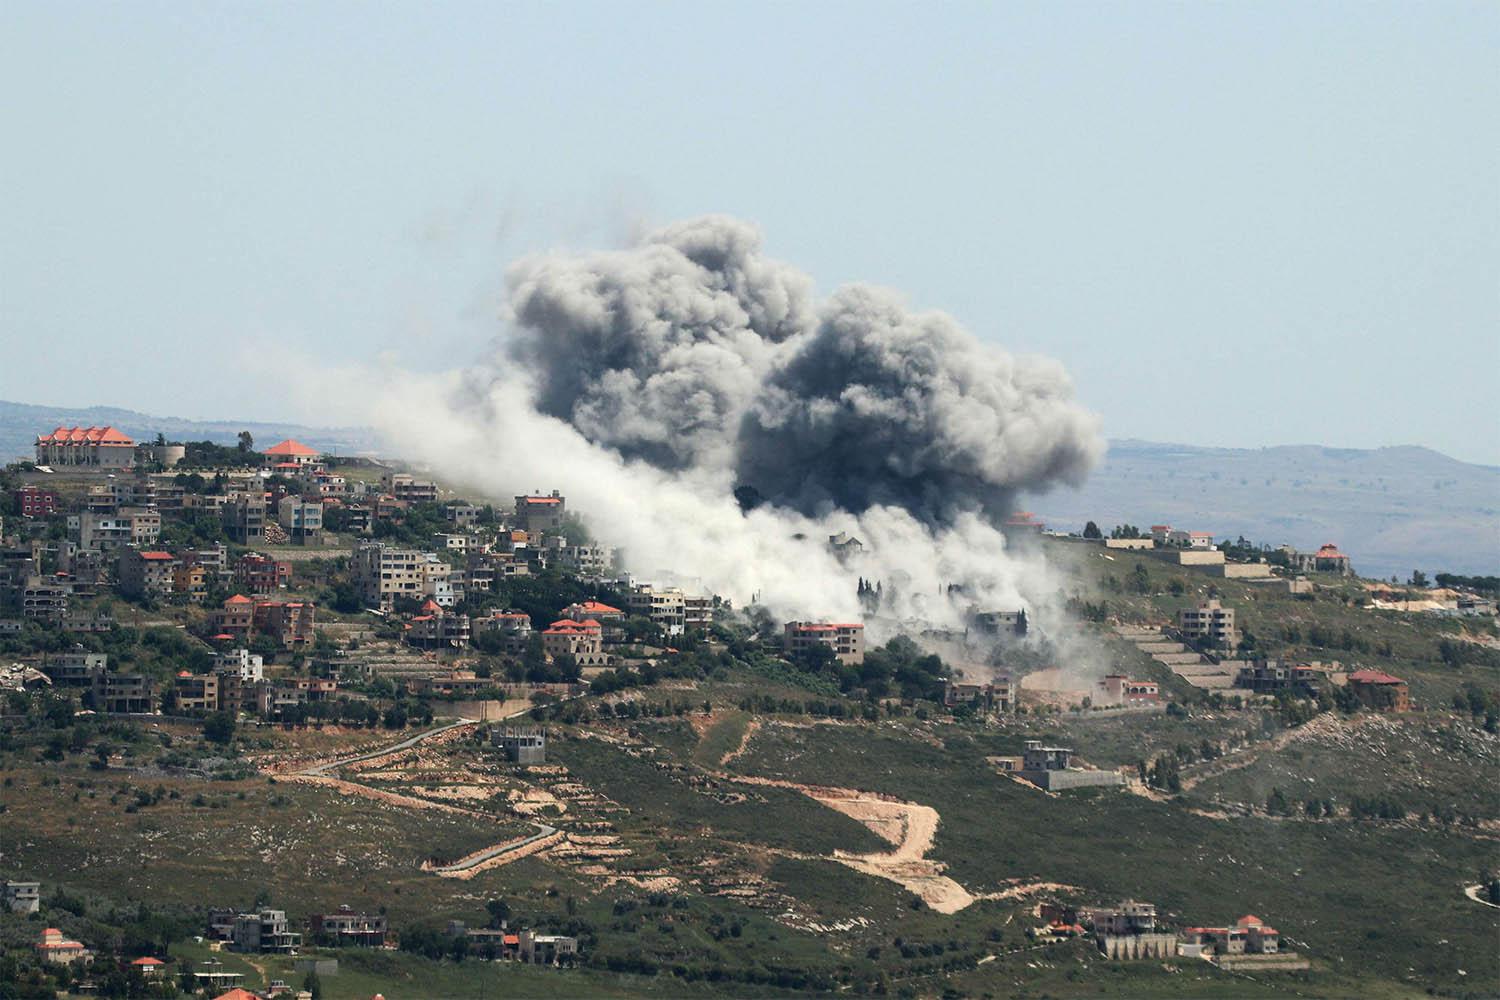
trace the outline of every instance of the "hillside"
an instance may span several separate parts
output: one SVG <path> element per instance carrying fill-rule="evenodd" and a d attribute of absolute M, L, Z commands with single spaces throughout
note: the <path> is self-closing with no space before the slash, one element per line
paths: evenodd
<path fill-rule="evenodd" d="M 1361 450 L 1304 446 L 1234 449 L 1122 440 L 1111 442 L 1109 454 L 1082 489 L 1029 498 L 1028 504 L 1055 528 L 1078 531 L 1091 518 L 1105 530 L 1118 523 L 1166 523 L 1276 545 L 1285 542 L 1306 550 L 1332 540 L 1352 556 L 1362 576 L 1406 578 L 1415 567 L 1427 572 L 1492 573 L 1500 568 L 1500 469 L 1464 463 L 1423 447 L 1401 447 Z"/>
<path fill-rule="evenodd" d="M 370 451 L 376 444 L 375 434 L 364 428 L 318 428 L 295 424 L 224 420 L 198 421 L 152 415 L 126 409 L 100 406 L 81 408 L 31 405 L 0 400 L 0 462 L 32 457 L 32 447 L 36 436 L 60 425 L 112 425 L 139 441 L 150 441 L 159 433 L 173 440 L 208 440 L 231 445 L 240 431 L 249 430 L 259 445 L 268 445 L 288 437 L 294 438 L 319 449 L 346 455 Z"/>

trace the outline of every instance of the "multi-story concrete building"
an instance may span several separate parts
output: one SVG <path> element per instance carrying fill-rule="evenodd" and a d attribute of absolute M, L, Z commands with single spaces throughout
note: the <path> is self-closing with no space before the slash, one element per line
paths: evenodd
<path fill-rule="evenodd" d="M 172 592 L 183 596 L 191 603 L 197 604 L 202 602 L 208 591 L 209 573 L 205 567 L 195 562 L 179 560 L 174 565 L 172 579 Z"/>
<path fill-rule="evenodd" d="M 158 511 L 145 508 L 127 508 L 111 513 L 84 512 L 68 517 L 68 529 L 71 537 L 81 549 L 88 551 L 110 551 L 130 545 L 148 546 L 156 542 L 160 535 L 161 519 Z"/>
<path fill-rule="evenodd" d="M 493 745 L 504 753 L 511 762 L 526 765 L 540 764 L 545 763 L 545 731 L 539 727 L 519 727 L 505 726 L 493 732 L 492 739 Z"/>
<path fill-rule="evenodd" d="M 289 585 L 292 570 L 290 562 L 274 559 L 266 554 L 252 552 L 243 554 L 235 565 L 234 580 L 239 586 L 255 595 L 268 595 Z"/>
<path fill-rule="evenodd" d="M 242 952 L 294 954 L 301 943 L 301 935 L 291 931 L 284 911 L 264 909 L 257 912 L 237 914 L 235 918 L 231 935 L 234 950 Z"/>
<path fill-rule="evenodd" d="M 59 621 L 67 617 L 68 603 L 73 589 L 72 584 L 53 578 L 33 575 L 26 578 L 22 591 L 21 609 L 24 617 L 44 621 Z"/>
<path fill-rule="evenodd" d="M 40 882 L 6 881 L 0 884 L 0 894 L 6 907 L 13 913 L 28 914 L 39 912 L 39 901 Z"/>
<path fill-rule="evenodd" d="M 38 437 L 35 443 L 35 463 L 44 466 L 111 470 L 129 468 L 134 462 L 134 441 L 114 427 L 59 427 L 49 434 Z"/>
<path fill-rule="evenodd" d="M 269 636 L 285 648 L 294 649 L 311 645 L 315 641 L 316 605 L 311 602 L 261 601 L 256 603 L 253 614 L 253 620 L 255 629 Z"/>
<path fill-rule="evenodd" d="M 681 590 L 674 588 L 656 588 L 649 585 L 638 585 L 625 594 L 626 607 L 631 615 L 647 618 L 660 627 L 667 637 L 683 635 L 686 628 L 686 597 Z"/>
<path fill-rule="evenodd" d="M 468 615 L 450 613 L 430 598 L 423 606 L 420 614 L 410 619 L 404 626 L 404 638 L 408 644 L 424 649 L 461 649 L 468 646 L 471 636 L 471 624 Z"/>
<path fill-rule="evenodd" d="M 323 544 L 323 505 L 319 502 L 308 502 L 297 496 L 287 496 L 280 500 L 277 508 L 278 522 L 287 532 L 293 545 L 316 546 Z"/>
<path fill-rule="evenodd" d="M 186 671 L 180 671 L 175 678 L 176 698 L 176 710 L 182 713 L 205 713 L 217 711 L 221 707 L 220 696 L 220 677 L 216 675 L 196 675 Z"/>
<path fill-rule="evenodd" d="M 239 545 L 256 545 L 264 542 L 267 511 L 264 494 L 257 488 L 250 492 L 238 495 L 226 500 L 221 508 L 221 517 L 224 530 L 231 540 Z"/>
<path fill-rule="evenodd" d="M 712 627 L 714 621 L 715 609 L 713 598 L 697 596 L 685 595 L 683 602 L 683 622 L 685 631 L 706 631 Z"/>
<path fill-rule="evenodd" d="M 243 681 L 253 683 L 264 679 L 263 657 L 244 648 L 236 648 L 219 652 L 215 657 L 214 670 L 220 674 L 233 674 Z"/>
<path fill-rule="evenodd" d="M 461 529 L 468 529 L 478 524 L 481 512 L 480 508 L 472 504 L 463 502 L 448 503 L 444 509 L 446 519 Z"/>
<path fill-rule="evenodd" d="M 515 525 L 529 534 L 555 532 L 560 531 L 566 515 L 566 499 L 555 489 L 550 495 L 520 495 L 515 497 Z"/>
<path fill-rule="evenodd" d="M 785 651 L 789 656 L 796 657 L 805 653 L 815 644 L 822 644 L 832 649 L 838 661 L 847 665 L 861 665 L 864 658 L 864 626 L 860 623 L 827 623 L 794 621 L 785 623 Z"/>
<path fill-rule="evenodd" d="M 472 635 L 476 638 L 483 634 L 496 633 L 502 638 L 502 650 L 508 653 L 518 654 L 524 651 L 533 630 L 529 615 L 518 611 L 504 611 L 496 609 L 487 615 L 473 618 L 471 624 Z"/>
<path fill-rule="evenodd" d="M 146 675 L 102 673 L 95 677 L 92 689 L 92 697 L 95 710 L 105 714 L 148 714 L 156 711 L 157 701 L 153 682 Z"/>
<path fill-rule="evenodd" d="M 1231 649 L 1238 644 L 1234 609 L 1224 607 L 1218 599 L 1212 599 L 1200 603 L 1197 607 L 1182 610 L 1179 614 L 1179 627 L 1184 637 L 1191 640 L 1207 639 L 1217 646 Z"/>
<path fill-rule="evenodd" d="M 945 686 L 944 703 L 950 708 L 969 703 L 986 712 L 1009 712 L 1014 704 L 1014 694 L 1011 679 L 1006 676 L 999 676 L 987 684 L 950 682 Z"/>
<path fill-rule="evenodd" d="M 434 482 L 416 479 L 411 474 L 387 472 L 382 475 L 382 486 L 386 493 L 398 501 L 409 504 L 420 503 L 435 503 L 438 498 L 438 487 Z"/>
<path fill-rule="evenodd" d="M 17 493 L 21 516 L 26 517 L 47 517 L 57 512 L 59 501 L 57 492 L 32 485 L 28 485 L 20 488 Z"/>
<path fill-rule="evenodd" d="M 312 933 L 334 945 L 351 945 L 371 947 L 380 947 L 384 945 L 388 927 L 385 915 L 356 912 L 344 904 L 335 913 L 315 915 L 311 920 Z"/>
<path fill-rule="evenodd" d="M 242 594 L 235 594 L 224 601 L 220 609 L 212 615 L 213 625 L 220 635 L 242 640 L 248 637 L 254 626 L 254 616 L 255 600 Z"/>
<path fill-rule="evenodd" d="M 389 611 L 397 597 L 418 598 L 422 596 L 426 577 L 424 553 L 414 549 L 401 549 L 378 542 L 358 544 L 351 559 L 354 581 L 363 602 Z"/>
<path fill-rule="evenodd" d="M 158 599 L 169 595 L 173 592 L 174 572 L 177 562 L 172 553 L 156 550 L 144 551 L 132 548 L 121 549 L 117 570 L 118 590 L 123 594 L 132 597 Z"/>
<path fill-rule="evenodd" d="M 60 654 L 48 658 L 43 665 L 43 669 L 56 687 L 93 687 L 96 678 L 107 671 L 108 661 L 107 654 L 89 652 L 79 649 L 74 651 Z"/>

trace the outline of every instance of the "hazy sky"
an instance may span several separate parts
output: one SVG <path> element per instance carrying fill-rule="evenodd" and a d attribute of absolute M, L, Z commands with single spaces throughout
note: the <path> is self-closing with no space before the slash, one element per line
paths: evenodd
<path fill-rule="evenodd" d="M 1425 444 L 1466 459 L 1500 465 L 1500 4 L 916 4 L 396 4 L 8 3 L 0 14 L 0 399 L 53 404 L 105 403 L 188 417 L 340 419 L 296 399 L 270 373 L 300 354 L 329 360 L 382 356 L 423 368 L 448 368 L 481 356 L 494 333 L 503 264 L 528 249 L 619 243 L 641 227 L 712 210 L 758 221 L 771 252 L 813 273 L 822 291 L 859 279 L 903 289 L 914 306 L 946 309 L 989 341 L 1062 359 L 1112 436 L 1240 446 Z M 226 366 L 248 345 L 264 364 L 253 376 Z"/>

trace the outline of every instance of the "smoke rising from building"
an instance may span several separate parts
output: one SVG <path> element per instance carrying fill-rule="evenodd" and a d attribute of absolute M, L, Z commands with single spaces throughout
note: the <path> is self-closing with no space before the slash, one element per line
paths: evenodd
<path fill-rule="evenodd" d="M 758 230 L 744 222 L 714 215 L 669 226 L 620 251 L 527 256 L 509 268 L 506 331 L 492 361 L 444 379 L 390 373 L 387 389 L 406 401 L 376 414 L 401 453 L 425 458 L 449 478 L 497 493 L 545 485 L 563 489 L 603 542 L 624 548 L 632 570 L 645 578 L 668 568 L 741 605 L 756 597 L 776 615 L 802 618 L 859 616 L 855 579 L 884 579 L 890 614 L 956 627 L 969 604 L 1033 608 L 1057 591 L 1039 554 L 1013 552 L 995 526 L 1018 494 L 1080 481 L 1104 450 L 1096 419 L 1074 401 L 1070 380 L 1054 361 L 1016 358 L 983 343 L 943 313 L 912 313 L 891 291 L 848 286 L 817 302 L 806 274 L 763 255 Z M 836 557 L 826 540 L 844 530 L 864 541 L 860 555 Z"/>

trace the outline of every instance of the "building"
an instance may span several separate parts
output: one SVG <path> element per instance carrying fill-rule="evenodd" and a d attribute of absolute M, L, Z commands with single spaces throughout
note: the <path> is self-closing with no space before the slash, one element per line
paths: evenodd
<path fill-rule="evenodd" d="M 262 453 L 265 465 L 280 470 L 289 470 L 294 473 L 303 468 L 317 465 L 323 460 L 320 452 L 292 439 L 286 439 L 265 449 Z"/>
<path fill-rule="evenodd" d="M 1367 669 L 1353 672 L 1347 678 L 1347 688 L 1365 705 L 1374 710 L 1384 712 L 1406 712 L 1411 710 L 1408 685 L 1403 679 L 1380 671 Z"/>
<path fill-rule="evenodd" d="M 233 577 L 236 584 L 254 595 L 266 595 L 288 586 L 293 571 L 290 562 L 275 559 L 261 553 L 247 552 L 236 562 Z"/>
<path fill-rule="evenodd" d="M 993 682 L 985 684 L 950 682 L 945 686 L 944 699 L 945 706 L 952 708 L 962 705 L 972 705 L 985 712 L 1009 712 L 1014 705 L 1012 684 L 1009 677 L 999 675 Z"/>
<path fill-rule="evenodd" d="M 57 928 L 47 928 L 42 932 L 36 947 L 39 959 L 43 962 L 67 965 L 78 961 L 88 965 L 93 959 L 93 952 L 78 941 L 69 939 Z"/>
<path fill-rule="evenodd" d="M 68 602 L 73 590 L 71 583 L 51 577 L 27 576 L 22 591 L 22 617 L 44 621 L 60 621 L 67 616 Z"/>
<path fill-rule="evenodd" d="M 1001 527 L 1003 532 L 1008 536 L 1016 537 L 1031 536 L 1039 536 L 1044 532 L 1046 527 L 1045 523 L 1038 520 L 1032 512 L 1026 511 L 1016 511 L 1002 523 Z"/>
<path fill-rule="evenodd" d="M 421 614 L 413 617 L 404 625 L 403 636 L 408 645 L 426 649 L 461 649 L 468 646 L 472 632 L 470 619 L 467 615 L 450 613 L 430 598 L 421 608 Z"/>
<path fill-rule="evenodd" d="M 150 956 L 145 956 L 133 960 L 130 964 L 130 968 L 140 973 L 142 977 L 149 980 L 162 978 L 165 973 L 166 963 L 160 959 Z"/>
<path fill-rule="evenodd" d="M 164 443 L 139 444 L 135 448 L 135 461 L 138 467 L 158 466 L 163 469 L 173 469 L 186 458 L 186 446 L 182 444 Z"/>
<path fill-rule="evenodd" d="M 246 640 L 254 626 L 255 600 L 242 594 L 235 594 L 224 601 L 219 611 L 215 612 L 211 619 L 213 627 L 220 634 L 235 639 Z"/>
<path fill-rule="evenodd" d="M 565 655 L 571 656 L 580 667 L 607 666 L 611 658 L 603 652 L 603 629 L 600 623 L 591 619 L 580 622 L 565 618 L 552 623 L 541 635 L 544 651 L 550 659 Z"/>
<path fill-rule="evenodd" d="M 364 603 L 389 611 L 397 597 L 418 598 L 423 594 L 426 573 L 423 553 L 414 549 L 400 549 L 381 543 L 362 543 L 356 547 L 351 562 L 355 584 Z"/>
<path fill-rule="evenodd" d="M 59 499 L 57 492 L 32 485 L 28 485 L 20 488 L 16 493 L 21 515 L 25 517 L 45 517 L 55 514 L 58 510 Z"/>
<path fill-rule="evenodd" d="M 192 561 L 180 560 L 174 563 L 172 575 L 172 593 L 183 596 L 188 602 L 196 604 L 201 603 L 208 593 L 209 571 L 204 566 Z"/>
<path fill-rule="evenodd" d="M 482 509 L 473 504 L 464 502 L 454 502 L 446 505 L 444 509 L 445 519 L 461 529 L 468 529 L 478 524 Z"/>
<path fill-rule="evenodd" d="M 507 726 L 494 731 L 492 738 L 493 745 L 504 753 L 509 761 L 522 765 L 541 764 L 545 762 L 545 731 L 537 727 L 511 727 Z"/>
<path fill-rule="evenodd" d="M 1039 740 L 1029 740 L 1025 742 L 1023 757 L 1023 770 L 1031 771 L 1064 770 L 1068 768 L 1073 751 L 1069 748 L 1055 747 L 1047 747 Z"/>
<path fill-rule="evenodd" d="M 828 547 L 830 552 L 843 561 L 861 554 L 864 547 L 862 542 L 856 537 L 841 531 L 841 532 L 828 536 Z"/>
<path fill-rule="evenodd" d="M 171 553 L 158 550 L 143 551 L 127 547 L 121 551 L 117 568 L 118 589 L 121 594 L 137 598 L 158 599 L 170 595 L 173 591 L 174 577 L 177 561 Z"/>
<path fill-rule="evenodd" d="M 256 603 L 253 613 L 253 623 L 256 630 L 268 635 L 283 647 L 291 649 L 309 646 L 315 641 L 316 605 L 312 602 L 265 601 Z"/>
<path fill-rule="evenodd" d="M 1292 689 L 1309 689 L 1322 683 L 1327 674 L 1313 666 L 1295 665 L 1279 659 L 1256 659 L 1239 668 L 1234 680 L 1235 687 L 1259 693 L 1274 693 L 1278 691 Z"/>
<path fill-rule="evenodd" d="M 350 945 L 370 947 L 382 947 L 385 943 L 388 927 L 385 915 L 356 912 L 346 905 L 341 905 L 336 913 L 315 915 L 311 919 L 312 932 L 320 939 L 327 940 L 336 945 Z"/>
<path fill-rule="evenodd" d="M 970 628 L 979 635 L 1024 637 L 1028 630 L 1028 618 L 1024 609 L 1010 611 L 974 611 L 970 618 Z"/>
<path fill-rule="evenodd" d="M 308 502 L 297 496 L 288 496 L 281 499 L 277 506 L 277 521 L 287 532 L 293 544 L 308 546 L 320 546 L 323 542 L 323 506 L 321 502 Z"/>
<path fill-rule="evenodd" d="M 14 913 L 25 914 L 38 913 L 40 903 L 40 882 L 6 881 L 0 884 L 0 896 L 8 910 Z"/>
<path fill-rule="evenodd" d="M 102 673 L 95 676 L 91 692 L 95 710 L 104 714 L 151 714 L 157 711 L 157 701 L 153 682 L 145 675 L 133 674 Z"/>
<path fill-rule="evenodd" d="M 602 628 L 604 641 L 608 643 L 622 641 L 624 637 L 624 623 L 627 615 L 623 610 L 596 600 L 589 600 L 568 605 L 562 612 L 563 617 L 579 622 L 590 620 L 598 622 Z"/>
<path fill-rule="evenodd" d="M 220 690 L 220 677 L 216 675 L 194 675 L 187 671 L 180 671 L 175 679 L 176 710 L 181 713 L 208 713 L 216 711 L 221 707 Z"/>
<path fill-rule="evenodd" d="M 382 486 L 386 493 L 396 500 L 404 504 L 435 503 L 438 499 L 439 491 L 435 482 L 417 479 L 410 474 L 387 472 L 382 475 Z"/>
<path fill-rule="evenodd" d="M 261 544 L 265 541 L 266 501 L 263 493 L 258 490 L 226 499 L 221 508 L 221 519 L 224 531 L 234 543 L 247 546 Z"/>
<path fill-rule="evenodd" d="M 523 612 L 508 610 L 504 611 L 496 609 L 487 615 L 472 619 L 471 632 L 474 637 L 493 632 L 498 633 L 502 638 L 504 651 L 512 653 L 523 652 L 532 632 L 530 616 Z"/>
<path fill-rule="evenodd" d="M 1208 532 L 1176 530 L 1168 528 L 1166 535 L 1165 544 L 1173 547 L 1204 551 L 1213 549 L 1213 534 Z M 1153 527 L 1153 540 L 1155 536 L 1155 527 Z"/>
<path fill-rule="evenodd" d="M 515 497 L 515 520 L 518 527 L 529 534 L 555 532 L 561 530 L 566 514 L 566 499 L 554 489 L 550 495 L 523 495 Z"/>
<path fill-rule="evenodd" d="M 862 664 L 864 657 L 864 625 L 860 623 L 821 623 L 792 621 L 785 624 L 784 634 L 786 654 L 795 658 L 806 654 L 814 644 L 821 644 L 831 649 L 839 663 L 856 666 Z"/>
<path fill-rule="evenodd" d="M 43 670 L 57 687 L 93 687 L 96 677 L 107 671 L 108 654 L 87 652 L 80 649 L 48 658 L 43 665 Z"/>
<path fill-rule="evenodd" d="M 1214 645 L 1226 648 L 1232 648 L 1238 645 L 1234 609 L 1224 607 L 1216 598 L 1200 603 L 1197 607 L 1182 610 L 1179 614 L 1179 628 L 1185 638 L 1191 640 L 1207 640 Z"/>
<path fill-rule="evenodd" d="M 289 931 L 285 911 L 264 909 L 257 912 L 240 913 L 236 915 L 231 932 L 232 948 L 238 952 L 294 954 L 301 943 L 301 934 Z"/>
<path fill-rule="evenodd" d="M 1017 775 L 1045 790 L 1058 791 L 1070 788 L 1093 786 L 1119 787 L 1125 783 L 1119 771 L 1085 769 L 1070 767 L 1073 749 L 1046 745 L 1040 740 L 1026 740 Z M 1014 770 L 1013 765 L 1001 769 Z"/>
<path fill-rule="evenodd" d="M 1127 706 L 1160 704 L 1159 684 L 1156 682 L 1135 680 L 1121 674 L 1108 674 L 1100 683 L 1094 700 L 1097 705 L 1122 705 Z"/>
<path fill-rule="evenodd" d="M 570 964 L 576 959 L 578 951 L 576 938 L 568 936 L 539 934 L 529 930 L 524 930 L 519 933 L 519 956 L 521 961 L 531 964 L 543 964 L 547 965 Z"/>
<path fill-rule="evenodd" d="M 51 433 L 37 438 L 35 444 L 35 464 L 52 467 L 79 467 L 91 469 L 122 469 L 130 467 L 134 462 L 135 448 L 133 440 L 112 426 L 102 427 L 59 427 Z"/>
<path fill-rule="evenodd" d="M 68 519 L 68 534 L 82 550 L 94 552 L 115 550 L 129 545 L 149 546 L 160 538 L 161 521 L 160 512 L 147 508 L 124 508 L 114 512 L 85 511 Z"/>
<path fill-rule="evenodd" d="M 1279 933 L 1275 928 L 1266 925 L 1255 915 L 1246 915 L 1238 920 L 1234 925 L 1226 927 L 1189 927 L 1183 933 L 1182 938 L 1185 944 L 1199 947 L 1200 952 L 1210 952 L 1217 956 L 1252 954 L 1277 954 L 1281 953 Z"/>
<path fill-rule="evenodd" d="M 215 655 L 214 672 L 221 674 L 233 674 L 242 680 L 248 682 L 256 682 L 264 679 L 263 656 L 250 653 L 248 649 L 237 648 L 223 651 Z"/>
<path fill-rule="evenodd" d="M 625 602 L 630 615 L 647 618 L 662 629 L 663 634 L 669 637 L 682 635 L 686 629 L 685 596 L 681 590 L 674 588 L 656 588 L 649 585 L 638 585 L 625 595 Z"/>
<path fill-rule="evenodd" d="M 1282 546 L 1281 551 L 1285 557 L 1290 568 L 1299 573 L 1319 572 L 1333 573 L 1345 577 L 1354 575 L 1350 557 L 1340 551 L 1335 543 L 1330 542 L 1323 544 L 1315 553 L 1302 553 L 1289 546 Z"/>
<path fill-rule="evenodd" d="M 712 627 L 714 621 L 715 607 L 713 598 L 687 595 L 683 601 L 683 622 L 685 631 L 706 631 Z"/>

